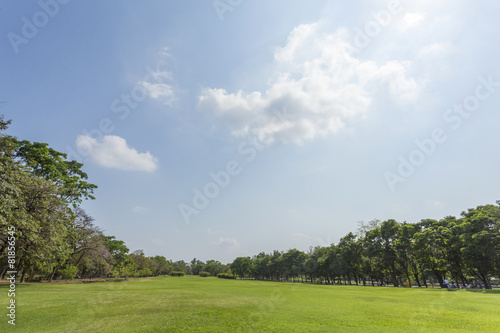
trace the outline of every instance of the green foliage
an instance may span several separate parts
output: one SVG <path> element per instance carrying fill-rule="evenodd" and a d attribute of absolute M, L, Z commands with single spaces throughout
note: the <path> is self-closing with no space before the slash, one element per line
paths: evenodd
<path fill-rule="evenodd" d="M 253 263 L 250 257 L 237 257 L 230 266 L 232 272 L 239 276 L 240 278 L 244 278 L 246 276 L 250 275 L 250 271 L 251 272 L 253 267 Z"/>
<path fill-rule="evenodd" d="M 144 268 L 138 272 L 138 276 L 143 277 L 148 277 L 153 275 L 153 274 L 149 268 Z"/>
<path fill-rule="evenodd" d="M 221 262 L 214 260 L 208 260 L 205 265 L 204 269 L 205 271 L 210 272 L 211 276 L 217 276 L 217 274 L 227 272 L 228 268 L 227 266 L 222 264 Z"/>
<path fill-rule="evenodd" d="M 200 273 L 199 271 L 199 276 L 202 277 L 207 277 L 211 275 L 210 273 L 205 271 L 201 271 Z"/>
<path fill-rule="evenodd" d="M 78 272 L 78 268 L 75 266 L 70 265 L 63 269 L 58 270 L 59 274 L 61 275 L 63 279 L 68 280 L 73 280 L 76 276 Z"/>
<path fill-rule="evenodd" d="M 185 273 L 181 271 L 173 271 L 170 273 L 170 277 L 171 276 L 181 277 L 185 275 Z"/>
<path fill-rule="evenodd" d="M 229 279 L 236 279 L 236 276 L 232 274 L 226 273 L 218 273 L 217 276 L 218 278 Z"/>
<path fill-rule="evenodd" d="M 47 143 L 33 142 L 24 140 L 19 142 L 15 154 L 15 160 L 28 169 L 35 176 L 41 177 L 58 185 L 59 193 L 62 197 L 75 205 L 80 204 L 83 199 L 94 199 L 93 192 L 97 186 L 86 181 L 88 175 L 81 170 L 83 164 L 73 161 L 66 161 L 67 155 L 50 148 Z"/>
<path fill-rule="evenodd" d="M 75 216 L 72 210 L 83 199 L 92 198 L 92 191 L 96 186 L 85 181 L 87 176 L 81 169 L 82 165 L 74 161 L 65 161 L 66 155 L 51 148 L 45 143 L 32 143 L 28 141 L 20 141 L 4 133 L 10 123 L 0 115 L 0 257 L 4 257 L 7 246 L 7 227 L 14 227 L 16 231 L 16 243 L 18 260 L 16 270 L 22 273 L 23 279 L 27 272 L 33 276 L 35 272 L 44 271 L 49 271 L 50 279 L 54 276 L 58 267 L 64 267 L 71 259 L 78 237 L 78 233 L 74 226 L 74 220 Z"/>
<path fill-rule="evenodd" d="M 115 236 L 103 236 L 105 245 L 115 261 L 115 263 L 120 264 L 126 260 L 129 249 L 125 246 L 125 242 L 120 240 L 117 240 Z"/>
<path fill-rule="evenodd" d="M 115 277 L 119 277 L 117 278 L 123 277 L 136 276 L 137 274 L 137 267 L 132 259 L 128 256 L 126 256 L 126 258 L 121 262 L 115 265 L 112 272 L 112 276 Z"/>
<path fill-rule="evenodd" d="M 161 256 L 156 256 L 152 258 L 152 267 L 153 275 L 157 276 L 162 275 L 168 275 L 172 272 L 173 268 L 171 264 L 165 257 Z"/>

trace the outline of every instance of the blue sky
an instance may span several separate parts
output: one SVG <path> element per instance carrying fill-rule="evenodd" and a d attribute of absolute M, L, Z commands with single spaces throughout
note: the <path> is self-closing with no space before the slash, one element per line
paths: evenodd
<path fill-rule="evenodd" d="M 144 249 L 146 255 L 163 255 L 174 260 L 213 259 L 229 262 L 238 256 L 328 244 L 357 229 L 359 221 L 394 219 L 413 223 L 425 218 L 439 219 L 500 198 L 498 187 L 499 156 L 495 149 L 499 139 L 500 74 L 498 36 L 500 3 L 493 1 L 372 1 L 226 1 L 114 1 L 98 2 L 42 0 L 18 2 L 0 1 L 1 69 L 1 113 L 14 121 L 8 133 L 24 139 L 46 143 L 82 162 L 91 182 L 97 184 L 96 199 L 82 206 L 107 233 L 125 241 L 131 250 Z"/>

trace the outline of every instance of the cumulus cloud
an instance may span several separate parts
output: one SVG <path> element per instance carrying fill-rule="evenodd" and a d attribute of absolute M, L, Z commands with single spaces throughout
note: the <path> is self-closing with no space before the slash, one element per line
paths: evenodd
<path fill-rule="evenodd" d="M 391 61 L 380 65 L 372 61 L 361 61 L 352 55 L 349 35 L 346 30 L 340 29 L 333 33 L 327 33 L 317 24 L 304 24 L 293 29 L 283 47 L 276 49 L 274 56 L 276 69 L 274 75 L 267 80 L 269 87 L 265 92 L 255 91 L 246 93 L 242 91 L 230 92 L 222 88 L 205 88 L 199 98 L 198 107 L 222 120 L 230 129 L 232 134 L 241 136 L 248 135 L 262 136 L 271 134 L 272 140 L 300 143 L 337 132 L 353 119 L 362 118 L 367 112 L 373 101 L 372 92 L 373 86 L 382 84 L 386 86 L 392 99 L 406 102 L 416 100 L 420 87 L 409 74 L 410 62 Z M 278 121 L 273 121 L 277 111 L 288 113 L 291 117 L 283 117 Z"/>
<path fill-rule="evenodd" d="M 153 172 L 158 166 L 158 159 L 148 152 L 144 153 L 140 153 L 135 149 L 128 146 L 125 139 L 118 136 L 110 135 L 104 136 L 101 142 L 87 135 L 81 135 L 77 137 L 76 144 L 77 147 L 82 150 L 88 152 L 93 162 L 104 167 L 130 171 L 142 171 Z"/>

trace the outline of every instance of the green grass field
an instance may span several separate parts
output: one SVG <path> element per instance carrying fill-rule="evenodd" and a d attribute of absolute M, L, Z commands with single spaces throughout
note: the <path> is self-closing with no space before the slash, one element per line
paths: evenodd
<path fill-rule="evenodd" d="M 434 289 L 377 287 L 333 286 L 208 278 L 186 276 L 133 279 L 123 282 L 84 284 L 18 284 L 16 291 L 16 327 L 7 324 L 7 284 L 0 285 L 3 312 L 0 332 L 198 332 L 428 332 L 451 331 L 498 332 L 500 328 L 500 293 L 491 292 L 453 291 Z"/>

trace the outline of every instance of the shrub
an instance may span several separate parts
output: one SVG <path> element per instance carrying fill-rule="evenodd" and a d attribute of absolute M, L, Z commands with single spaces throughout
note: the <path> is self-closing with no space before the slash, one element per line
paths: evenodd
<path fill-rule="evenodd" d="M 185 275 L 185 273 L 181 271 L 172 271 L 170 275 L 173 276 L 177 276 L 181 277 Z"/>
<path fill-rule="evenodd" d="M 207 277 L 211 275 L 209 272 L 204 271 L 200 271 L 199 274 L 200 277 Z"/>
<path fill-rule="evenodd" d="M 138 275 L 142 277 L 152 276 L 153 274 L 149 268 L 146 268 L 142 269 L 142 270 L 138 272 Z"/>
<path fill-rule="evenodd" d="M 233 274 L 224 273 L 221 273 L 217 274 L 218 279 L 219 278 L 230 279 L 236 279 L 236 276 L 232 275 Z"/>
<path fill-rule="evenodd" d="M 59 272 L 65 280 L 73 280 L 78 272 L 78 268 L 75 266 L 71 266 L 73 265 L 69 266 L 64 269 L 60 269 Z"/>

